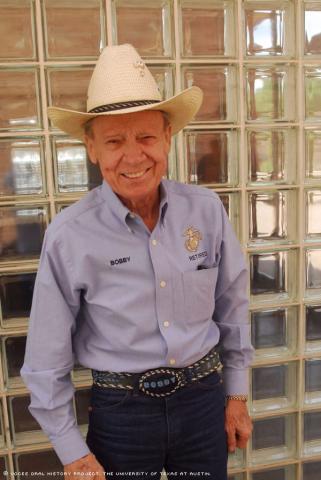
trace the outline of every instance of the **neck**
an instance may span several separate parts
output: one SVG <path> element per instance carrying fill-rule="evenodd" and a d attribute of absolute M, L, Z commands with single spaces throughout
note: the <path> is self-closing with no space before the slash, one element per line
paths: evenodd
<path fill-rule="evenodd" d="M 150 195 L 142 199 L 134 200 L 127 199 L 120 197 L 120 199 L 125 206 L 132 212 L 140 216 L 151 232 L 153 230 L 157 222 L 159 214 L 160 198 L 160 192 L 158 188 L 157 191 Z"/>

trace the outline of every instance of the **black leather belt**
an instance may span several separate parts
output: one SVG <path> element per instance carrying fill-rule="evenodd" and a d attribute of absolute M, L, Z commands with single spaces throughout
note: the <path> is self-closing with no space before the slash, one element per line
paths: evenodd
<path fill-rule="evenodd" d="M 92 370 L 93 381 L 94 385 L 105 388 L 122 389 L 133 389 L 137 388 L 147 395 L 154 397 L 164 397 L 172 394 L 180 388 L 192 383 L 218 370 L 221 366 L 218 353 L 214 347 L 210 352 L 198 361 L 188 367 L 180 368 L 168 368 L 164 367 L 148 370 L 142 373 L 133 373 L 102 371 Z"/>

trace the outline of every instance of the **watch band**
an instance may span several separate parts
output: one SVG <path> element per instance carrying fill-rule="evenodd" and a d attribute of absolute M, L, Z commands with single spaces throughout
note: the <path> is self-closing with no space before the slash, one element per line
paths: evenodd
<path fill-rule="evenodd" d="M 229 400 L 237 400 L 245 402 L 247 402 L 248 398 L 248 395 L 240 394 L 237 394 L 233 395 L 226 395 L 226 399 Z"/>

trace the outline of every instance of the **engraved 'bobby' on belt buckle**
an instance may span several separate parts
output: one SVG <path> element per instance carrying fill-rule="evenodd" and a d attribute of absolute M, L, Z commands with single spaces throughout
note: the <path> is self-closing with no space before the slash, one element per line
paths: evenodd
<path fill-rule="evenodd" d="M 141 375 L 139 382 L 139 389 L 148 395 L 156 397 L 164 397 L 170 395 L 176 391 L 185 384 L 182 373 L 178 372 L 173 369 L 156 369 L 148 371 Z"/>

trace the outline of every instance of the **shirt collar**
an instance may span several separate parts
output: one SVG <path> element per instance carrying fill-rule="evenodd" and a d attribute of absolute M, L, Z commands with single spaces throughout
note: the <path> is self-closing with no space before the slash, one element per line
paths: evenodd
<path fill-rule="evenodd" d="M 104 180 L 102 184 L 101 192 L 102 196 L 107 203 L 108 208 L 115 217 L 127 226 L 126 223 L 126 217 L 130 212 L 128 208 L 123 204 L 119 198 L 113 191 L 108 183 Z"/>
<path fill-rule="evenodd" d="M 101 190 L 101 194 L 104 199 L 108 204 L 108 208 L 112 213 L 116 217 L 127 227 L 126 219 L 131 212 L 121 201 L 118 196 L 114 193 L 109 184 L 104 180 L 102 184 Z M 166 182 L 162 180 L 160 184 L 160 221 L 163 225 L 166 212 L 168 205 L 168 194 L 166 186 Z"/>
<path fill-rule="evenodd" d="M 165 221 L 165 216 L 168 206 L 168 194 L 166 182 L 165 180 L 162 180 L 160 186 L 160 223 L 164 225 Z"/>

